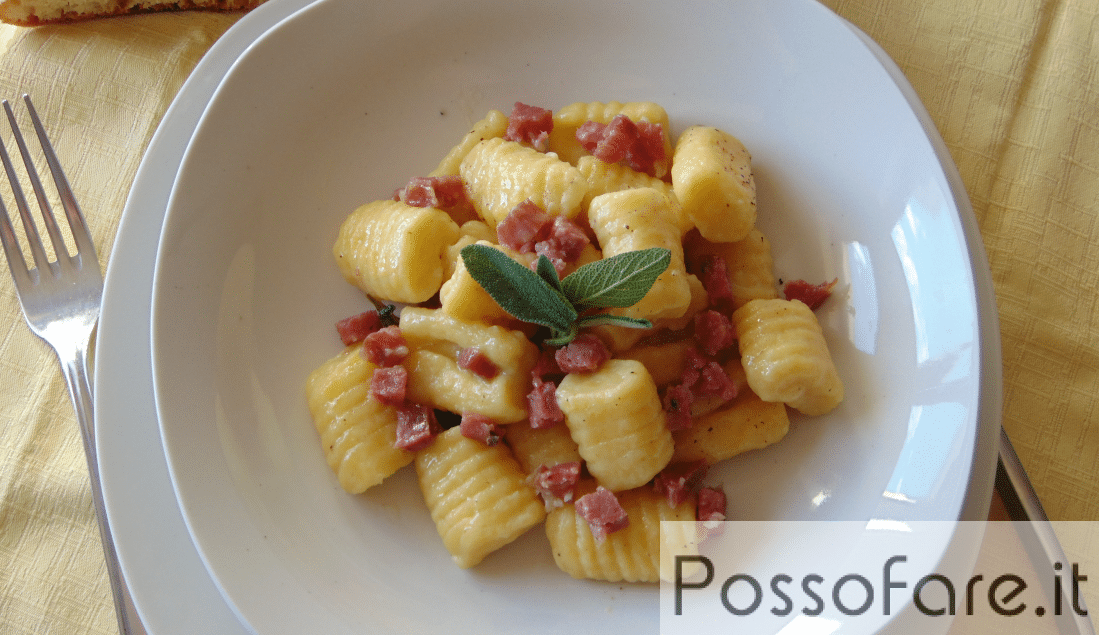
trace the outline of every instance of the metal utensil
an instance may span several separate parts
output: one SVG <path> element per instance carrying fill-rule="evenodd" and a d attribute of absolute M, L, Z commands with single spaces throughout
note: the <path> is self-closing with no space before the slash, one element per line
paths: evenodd
<path fill-rule="evenodd" d="M 23 98 L 56 186 L 75 247 L 75 253 L 70 254 L 8 100 L 2 103 L 40 209 L 43 222 L 56 258 L 50 261 L 20 184 L 20 178 L 4 145 L 0 141 L 0 157 L 9 180 L 33 260 L 33 267 L 29 267 L 20 248 L 7 208 L 0 202 L 0 238 L 26 320 L 32 331 L 47 342 L 56 352 L 73 402 L 84 445 L 91 483 L 92 495 L 121 635 L 131 635 L 121 570 L 112 540 L 104 505 L 95 446 L 91 385 L 87 367 L 88 350 L 92 333 L 99 316 L 103 286 L 103 279 L 89 230 L 29 96 Z"/>

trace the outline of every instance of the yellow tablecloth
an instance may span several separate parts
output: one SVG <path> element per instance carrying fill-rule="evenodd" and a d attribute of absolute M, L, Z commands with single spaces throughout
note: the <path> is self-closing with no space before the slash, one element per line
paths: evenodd
<path fill-rule="evenodd" d="M 1061 520 L 1098 519 L 1098 254 L 1098 13 L 1096 0 L 824 0 L 825 4 L 869 34 L 896 60 L 928 108 L 960 170 L 977 215 L 996 285 L 1004 353 L 1004 423 L 1050 517 Z M 27 330 L 7 274 L 0 279 L 0 633 L 114 633 L 116 628 L 74 414 L 51 351 Z M 87 216 L 105 266 L 123 206 L 142 154 L 171 100 L 202 54 L 240 15 L 191 13 L 140 16 L 33 29 L 0 26 L 0 98 L 32 93 Z"/>

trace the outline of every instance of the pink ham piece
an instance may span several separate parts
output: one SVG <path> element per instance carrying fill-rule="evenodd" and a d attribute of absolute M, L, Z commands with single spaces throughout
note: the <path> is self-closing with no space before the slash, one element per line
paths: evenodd
<path fill-rule="evenodd" d="M 563 275 L 566 265 L 576 261 L 580 256 L 586 246 L 591 242 L 589 238 L 581 227 L 567 218 L 560 216 L 554 218 L 548 237 L 544 240 L 536 242 L 534 246 L 535 253 L 546 256 L 554 266 L 559 276 Z"/>
<path fill-rule="evenodd" d="M 417 451 L 428 447 L 442 430 L 432 409 L 422 404 L 406 404 L 398 409 L 398 422 L 396 433 L 395 447 L 411 451 Z"/>
<path fill-rule="evenodd" d="M 363 348 L 361 353 L 366 360 L 381 367 L 387 367 L 399 364 L 410 352 L 398 326 L 391 326 L 383 328 L 368 335 L 363 341 Z"/>
<path fill-rule="evenodd" d="M 472 440 L 478 441 L 488 446 L 496 445 L 501 440 L 501 433 L 498 426 L 491 418 L 479 413 L 463 413 L 460 422 L 460 431 L 463 436 Z"/>
<path fill-rule="evenodd" d="M 703 460 L 689 462 L 679 462 L 668 465 L 654 478 L 654 491 L 659 495 L 665 496 L 670 506 L 675 508 L 692 496 L 698 491 L 707 472 L 707 465 Z"/>
<path fill-rule="evenodd" d="M 656 176 L 656 164 L 664 162 L 667 158 L 662 127 L 659 123 L 637 122 L 638 140 L 628 152 L 625 160 L 628 166 L 637 171 Z"/>
<path fill-rule="evenodd" d="M 344 345 L 348 346 L 361 342 L 370 334 L 381 328 L 381 319 L 377 311 L 371 310 L 343 319 L 336 323 L 335 327 Z"/>
<path fill-rule="evenodd" d="M 563 274 L 566 264 L 576 261 L 590 241 L 582 228 L 567 218 L 560 216 L 554 218 L 537 205 L 529 200 L 525 200 L 512 209 L 509 213 L 497 226 L 497 237 L 500 244 L 520 253 L 536 253 L 546 256 L 554 266 L 559 275 Z"/>
<path fill-rule="evenodd" d="M 726 402 L 733 399 L 738 395 L 738 389 L 722 367 L 716 362 L 710 361 L 700 371 L 699 380 L 690 388 L 696 397 L 719 397 Z"/>
<path fill-rule="evenodd" d="M 385 405 L 394 406 L 400 406 L 404 404 L 408 378 L 408 371 L 403 366 L 393 366 L 376 369 L 371 378 L 371 393 L 377 401 Z"/>
<path fill-rule="evenodd" d="M 837 284 L 838 279 L 834 279 L 833 281 L 814 285 L 802 280 L 795 280 L 787 282 L 784 286 L 784 294 L 787 300 L 798 300 L 804 303 L 812 310 L 814 310 L 821 306 L 831 295 L 832 288 Z"/>
<path fill-rule="evenodd" d="M 633 170 L 655 176 L 657 163 L 666 161 L 662 125 L 646 122 L 635 123 L 623 114 L 615 116 L 609 123 L 605 124 L 593 121 L 587 121 L 578 128 L 575 136 L 584 149 L 600 160 L 606 163 L 616 163 L 623 162 Z"/>
<path fill-rule="evenodd" d="M 565 374 L 558 365 L 555 356 L 556 351 L 549 348 L 542 348 L 539 357 L 532 371 L 532 379 L 536 381 L 542 380 L 549 376 L 561 378 Z"/>
<path fill-rule="evenodd" d="M 628 152 L 638 137 L 637 127 L 632 120 L 623 115 L 617 115 L 607 125 L 592 121 L 585 122 L 578 130 L 576 134 L 583 147 L 590 152 L 597 158 L 606 163 L 617 163 L 624 160 Z"/>
<path fill-rule="evenodd" d="M 552 466 L 540 465 L 533 476 L 534 487 L 546 501 L 554 506 L 559 502 L 564 503 L 572 501 L 573 492 L 580 475 L 581 463 L 577 461 L 556 464 Z"/>
<path fill-rule="evenodd" d="M 730 319 L 725 315 L 712 309 L 699 312 L 694 318 L 694 338 L 706 355 L 712 357 L 731 346 L 735 340 L 735 329 Z"/>
<path fill-rule="evenodd" d="M 623 529 L 629 525 L 629 519 L 614 493 L 599 485 L 595 491 L 580 497 L 575 503 L 575 509 L 577 514 L 588 523 L 597 544 L 602 544 L 608 534 Z"/>
<path fill-rule="evenodd" d="M 711 255 L 704 258 L 700 279 L 708 295 L 709 305 L 716 308 L 725 313 L 732 313 L 733 305 L 732 287 L 728 277 L 728 266 L 724 258 L 720 256 Z"/>
<path fill-rule="evenodd" d="M 690 385 L 680 383 L 668 387 L 665 392 L 662 401 L 666 418 L 666 425 L 670 431 L 686 430 L 692 426 L 691 409 L 694 398 Z"/>
<path fill-rule="evenodd" d="M 413 177 L 404 188 L 397 190 L 394 195 L 394 200 L 398 200 L 413 207 L 432 207 L 442 209 L 456 207 L 465 203 L 467 199 L 465 194 L 463 180 L 458 176 L 449 175 L 432 177 Z"/>
<path fill-rule="evenodd" d="M 528 199 L 515 206 L 510 212 L 497 226 L 498 243 L 520 253 L 530 253 L 534 251 L 536 243 L 549 238 L 553 224 L 553 218 L 540 207 Z"/>
<path fill-rule="evenodd" d="M 461 368 L 469 371 L 487 380 L 491 380 L 498 376 L 501 370 L 490 358 L 475 347 L 461 349 L 457 357 L 457 365 Z"/>
<path fill-rule="evenodd" d="M 699 492 L 696 516 L 697 521 L 706 522 L 726 521 L 726 512 L 727 500 L 724 491 L 716 488 L 706 487 L 702 487 Z"/>
<path fill-rule="evenodd" d="M 561 370 L 567 373 L 588 373 L 593 372 L 612 356 L 607 348 L 597 336 L 586 333 L 582 333 L 574 338 L 570 343 L 556 351 L 555 358 Z"/>
<path fill-rule="evenodd" d="M 537 150 L 541 152 L 547 151 L 549 146 L 549 135 L 553 128 L 553 111 L 540 107 L 527 105 L 520 102 L 516 102 L 509 117 L 509 122 L 504 135 L 504 140 L 530 144 Z"/>
<path fill-rule="evenodd" d="M 709 360 L 702 355 L 696 347 L 692 347 L 687 353 L 684 368 L 681 379 L 683 384 L 689 387 L 695 384 L 700 377 L 700 373 L 703 367 L 705 367 Z"/>
<path fill-rule="evenodd" d="M 536 378 L 533 381 L 533 388 L 527 395 L 530 428 L 535 429 L 543 429 L 552 427 L 564 421 L 564 415 L 556 401 L 556 384 Z"/>

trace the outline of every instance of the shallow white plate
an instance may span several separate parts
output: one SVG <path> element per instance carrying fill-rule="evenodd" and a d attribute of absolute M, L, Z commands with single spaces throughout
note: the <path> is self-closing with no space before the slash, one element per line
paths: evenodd
<path fill-rule="evenodd" d="M 313 0 L 272 0 L 235 23 L 212 47 L 196 67 L 163 118 L 137 172 L 110 256 L 96 343 L 95 374 L 96 441 L 107 509 L 124 575 L 147 634 L 201 633 L 205 635 L 243 635 L 248 632 L 225 602 L 196 552 L 181 516 L 167 471 L 153 397 L 149 335 L 153 272 L 161 228 L 169 196 L 185 148 L 210 97 L 232 63 L 263 31 Z"/>
<path fill-rule="evenodd" d="M 695 122 L 718 126 L 740 137 L 753 153 L 762 230 L 772 239 L 778 276 L 841 281 L 836 296 L 819 314 L 848 392 L 843 406 L 824 418 L 794 421 L 789 437 L 765 451 L 745 455 L 712 472 L 711 481 L 726 484 L 732 518 L 822 520 L 979 518 L 989 508 L 998 424 L 1000 363 L 988 270 L 967 200 L 940 140 L 899 73 L 842 20 L 811 0 L 674 3 L 624 11 L 610 5 L 563 1 L 546 7 L 506 2 L 406 2 L 398 5 L 322 0 L 271 30 L 241 58 L 218 89 L 189 146 L 174 189 L 158 255 L 152 331 L 156 400 L 170 470 L 185 520 L 212 576 L 249 626 L 259 633 L 421 632 L 444 622 L 450 632 L 583 632 L 596 616 L 606 632 L 653 631 L 657 624 L 657 595 L 651 587 L 573 581 L 556 570 L 541 531 L 534 530 L 469 572 L 455 569 L 439 540 L 408 469 L 360 497 L 343 494 L 322 458 L 302 393 L 305 375 L 339 350 L 332 323 L 364 308 L 364 299 L 337 272 L 329 254 L 339 223 L 357 204 L 387 196 L 411 176 L 425 174 L 490 107 L 508 111 L 515 100 L 556 109 L 574 101 L 651 100 L 666 106 L 676 133 Z"/>

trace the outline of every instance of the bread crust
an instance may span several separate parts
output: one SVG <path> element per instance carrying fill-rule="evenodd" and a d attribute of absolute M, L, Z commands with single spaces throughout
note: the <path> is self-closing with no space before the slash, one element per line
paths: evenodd
<path fill-rule="evenodd" d="M 219 12 L 246 11 L 255 8 L 266 0 L 181 0 L 174 2 L 153 2 L 130 5 L 126 0 L 119 0 L 114 10 L 84 13 L 73 11 L 63 11 L 60 15 L 43 18 L 39 17 L 39 8 L 34 0 L 3 0 L 0 4 L 0 21 L 17 26 L 33 27 L 51 24 L 72 23 L 107 17 L 151 13 L 196 10 Z"/>

